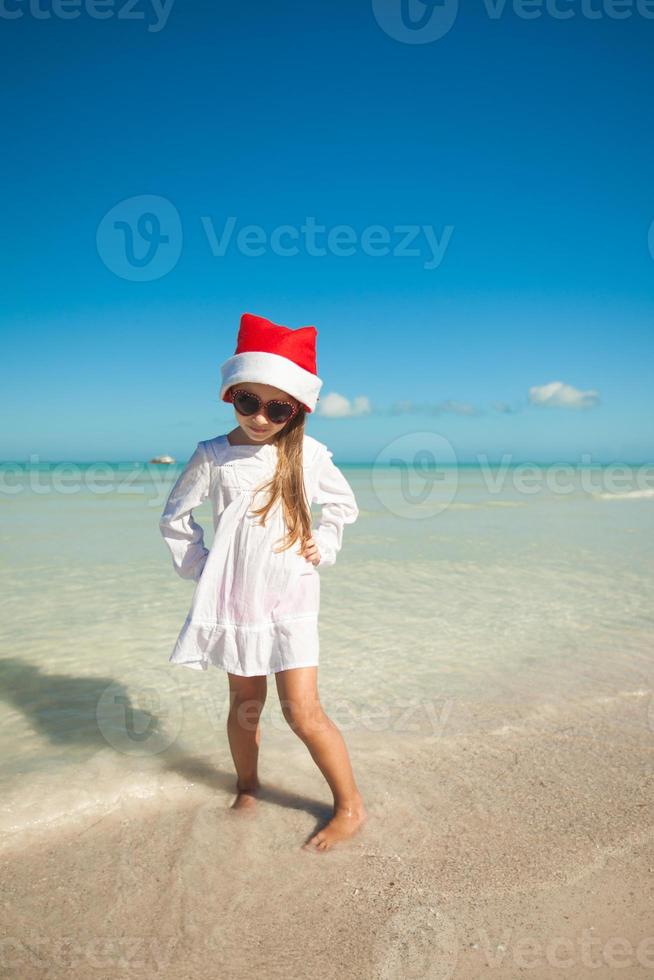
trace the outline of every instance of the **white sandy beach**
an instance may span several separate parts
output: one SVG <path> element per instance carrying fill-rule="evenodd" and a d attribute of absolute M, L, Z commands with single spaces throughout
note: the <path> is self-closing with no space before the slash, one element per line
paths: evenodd
<path fill-rule="evenodd" d="M 272 678 L 263 715 L 260 772 L 264 793 L 253 815 L 233 812 L 235 774 L 225 734 L 227 677 L 217 669 L 203 675 L 166 663 L 191 592 L 174 574 L 156 536 L 155 507 L 138 494 L 11 499 L 14 516 L 1 578 L 4 612 L 2 683 L 2 975 L 17 980 L 113 980 L 118 977 L 217 978 L 265 977 L 378 978 L 643 978 L 654 973 L 652 770 L 652 513 L 649 499 L 501 495 L 488 500 L 473 473 L 449 508 L 423 522 L 399 518 L 374 497 L 366 470 L 350 473 L 363 513 L 334 569 L 322 577 L 320 693 L 326 710 L 342 729 L 370 818 L 358 836 L 321 855 L 300 847 L 330 815 L 331 794 L 308 752 L 282 719 Z"/>
<path fill-rule="evenodd" d="M 324 854 L 303 852 L 300 845 L 329 813 L 329 796 L 308 754 L 291 733 L 271 735 L 262 748 L 265 793 L 255 814 L 232 812 L 233 778 L 225 750 L 207 758 L 181 756 L 162 759 L 158 797 L 143 801 L 128 797 L 106 814 L 82 817 L 62 829 L 25 834 L 3 853 L 5 977 L 35 978 L 195 977 L 455 978 L 498 977 L 646 977 L 654 970 L 652 911 L 651 731 L 647 725 L 649 698 L 638 693 L 599 703 L 579 703 L 558 711 L 546 709 L 478 737 L 352 734 L 347 738 L 371 817 L 358 837 Z"/>

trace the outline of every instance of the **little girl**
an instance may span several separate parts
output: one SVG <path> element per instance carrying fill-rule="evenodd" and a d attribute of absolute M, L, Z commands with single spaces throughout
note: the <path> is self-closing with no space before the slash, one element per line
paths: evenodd
<path fill-rule="evenodd" d="M 305 433 L 305 414 L 314 410 L 323 381 L 316 374 L 316 328 L 309 326 L 293 330 L 247 313 L 241 319 L 235 354 L 222 365 L 221 400 L 233 403 L 238 426 L 229 433 L 199 443 L 171 491 L 159 523 L 178 575 L 196 582 L 191 606 L 169 661 L 202 671 L 213 665 L 227 671 L 230 699 L 227 733 L 237 775 L 235 809 L 251 809 L 260 790 L 257 767 L 260 738 L 259 719 L 267 695 L 267 675 L 274 674 L 282 711 L 292 730 L 302 739 L 332 790 L 335 808 L 331 821 L 303 845 L 320 851 L 353 834 L 367 818 L 342 735 L 320 705 L 318 688 L 320 576 L 316 569 L 334 564 L 342 544 L 343 526 L 355 522 L 359 513 L 353 491 L 324 444 Z M 203 530 L 191 513 L 207 496 L 211 499 L 215 532 L 211 550 L 204 547 Z M 310 503 L 323 505 L 319 525 L 312 529 Z"/>

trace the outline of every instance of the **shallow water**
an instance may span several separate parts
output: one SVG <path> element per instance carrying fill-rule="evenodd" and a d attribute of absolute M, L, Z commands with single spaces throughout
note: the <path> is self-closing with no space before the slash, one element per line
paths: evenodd
<path fill-rule="evenodd" d="M 560 492 L 545 467 L 530 493 L 510 469 L 496 487 L 489 472 L 466 466 L 429 485 L 421 474 L 412 481 L 401 468 L 342 466 L 360 505 L 360 520 L 345 529 L 344 546 L 335 566 L 321 570 L 321 659 L 319 682 L 323 704 L 352 747 L 375 736 L 390 758 L 400 742 L 489 733 L 570 700 L 647 697 L 652 687 L 654 548 L 654 494 L 633 467 L 617 491 L 603 470 L 573 473 L 570 492 Z M 231 764 L 226 733 L 227 675 L 215 668 L 204 674 L 167 663 L 190 603 L 193 584 L 176 577 L 157 522 L 179 467 L 125 465 L 4 467 L 2 494 L 2 639 L 0 741 L 2 752 L 3 828 L 15 831 L 59 820 L 126 798 L 186 792 L 190 771 L 219 761 L 226 772 Z M 273 676 L 263 717 L 262 761 L 282 758 L 295 739 L 281 716 Z M 195 511 L 210 545 L 212 533 L 209 505 Z"/>

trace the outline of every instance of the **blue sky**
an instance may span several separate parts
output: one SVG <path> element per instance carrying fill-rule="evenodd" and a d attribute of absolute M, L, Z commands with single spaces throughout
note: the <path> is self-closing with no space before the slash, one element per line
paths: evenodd
<path fill-rule="evenodd" d="M 166 452 L 187 459 L 198 441 L 233 428 L 233 411 L 218 399 L 221 362 L 233 353 L 240 314 L 247 310 L 288 326 L 316 325 L 322 402 L 330 414 L 310 416 L 307 431 L 332 447 L 337 461 L 373 460 L 394 437 L 425 431 L 444 435 L 461 461 L 510 454 L 517 460 L 653 461 L 654 247 L 654 148 L 651 79 L 654 23 L 635 2 L 621 20 L 608 0 L 561 0 L 528 20 L 517 4 L 466 3 L 443 36 L 420 44 L 395 35 L 401 1 L 222 4 L 176 0 L 162 16 L 148 1 L 105 3 L 106 19 L 98 19 L 89 0 L 58 9 L 51 0 L 7 0 L 2 27 L 4 274 L 2 309 L 2 387 L 10 420 L 0 436 L 0 459 L 135 460 Z M 305 228 L 308 222 L 323 226 L 314 249 Z M 410 0 L 409 15 L 430 14 L 421 0 Z"/>

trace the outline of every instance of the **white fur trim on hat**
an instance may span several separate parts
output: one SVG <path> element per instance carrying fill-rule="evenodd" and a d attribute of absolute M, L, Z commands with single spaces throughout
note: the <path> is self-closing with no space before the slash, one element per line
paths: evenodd
<path fill-rule="evenodd" d="M 306 370 L 287 358 L 273 353 L 257 351 L 249 351 L 232 356 L 221 365 L 222 380 L 220 394 L 221 401 L 228 388 L 240 382 L 252 382 L 266 384 L 277 387 L 291 395 L 307 407 L 310 411 L 314 411 L 323 381 L 316 375 Z"/>

